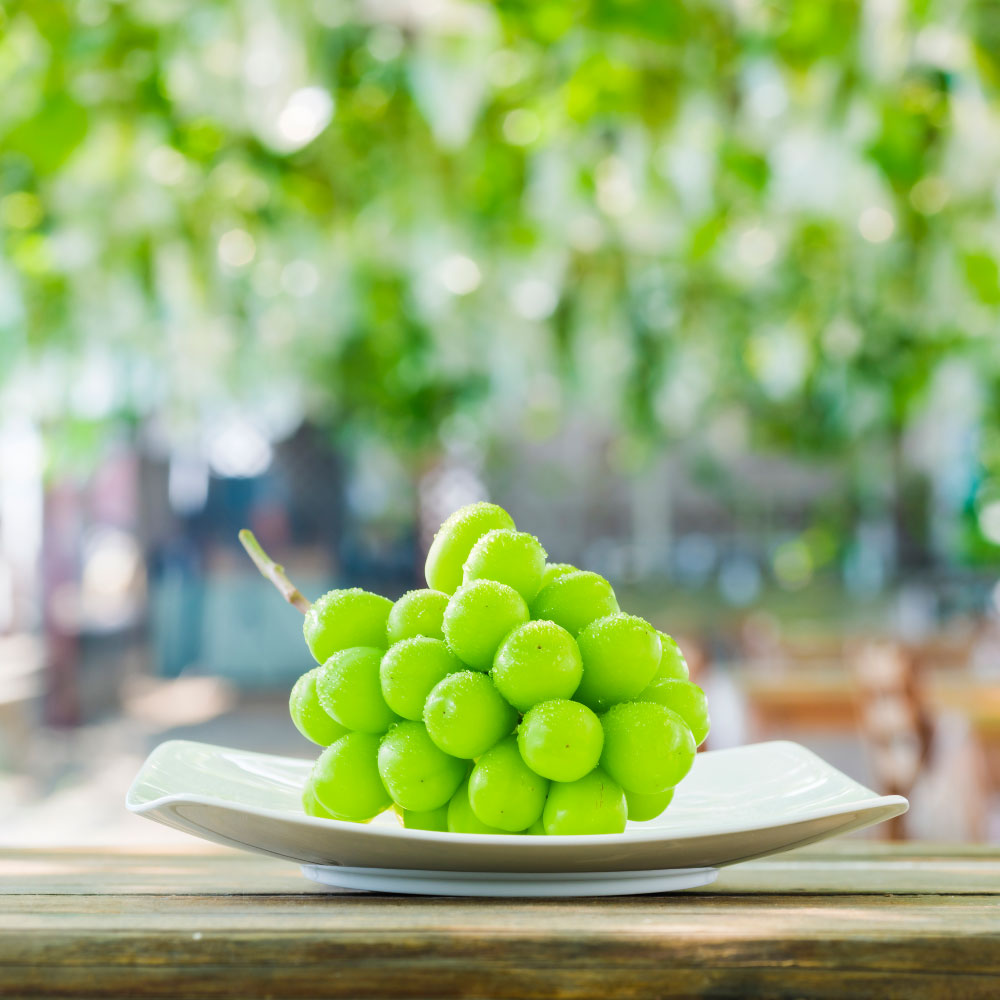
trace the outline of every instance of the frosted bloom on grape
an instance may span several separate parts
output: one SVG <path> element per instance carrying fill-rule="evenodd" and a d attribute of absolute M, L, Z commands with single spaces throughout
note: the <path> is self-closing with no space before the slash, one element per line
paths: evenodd
<path fill-rule="evenodd" d="M 706 695 L 702 689 L 689 681 L 666 678 L 656 678 L 640 695 L 638 700 L 658 703 L 679 715 L 692 731 L 696 745 L 701 745 L 709 734 L 710 724 Z"/>
<path fill-rule="evenodd" d="M 620 785 L 599 766 L 575 782 L 552 782 L 541 818 L 547 835 L 585 835 L 619 833 L 625 830 L 627 815 L 627 806 L 624 792 Z"/>
<path fill-rule="evenodd" d="M 583 663 L 583 677 L 575 695 L 576 699 L 600 712 L 616 703 L 636 697 L 650 682 L 656 673 L 661 660 L 662 650 L 658 634 L 648 622 L 636 616 L 618 613 L 594 621 L 579 633 L 578 642 Z"/>
<path fill-rule="evenodd" d="M 380 743 L 377 759 L 379 775 L 395 804 L 402 809 L 425 812 L 445 806 L 467 774 L 465 762 L 443 752 L 431 741 L 423 724 L 407 720 L 394 726 Z"/>
<path fill-rule="evenodd" d="M 619 611 L 619 606 L 611 585 L 600 575 L 586 571 L 576 571 L 559 576 L 543 587 L 531 605 L 532 618 L 554 621 L 575 636 L 593 621 Z"/>
<path fill-rule="evenodd" d="M 473 812 L 482 822 L 509 832 L 517 832 L 527 829 L 540 817 L 545 803 L 549 782 L 530 769 L 524 762 L 518 750 L 515 737 L 511 736 L 497 744 L 480 757 L 469 779 L 469 797 Z"/>
<path fill-rule="evenodd" d="M 646 795 L 655 795 L 675 786 L 690 772 L 697 748 L 691 731 L 680 716 L 659 704 L 650 702 L 629 702 L 614 706 L 601 719 L 605 737 L 601 765 L 624 789 Z"/>
<path fill-rule="evenodd" d="M 492 676 L 500 693 L 521 712 L 526 712 L 535 704 L 555 698 L 572 698 L 583 675 L 583 664 L 576 640 L 564 629 L 553 622 L 531 621 L 512 630 L 502 642 L 495 655 Z"/>
<path fill-rule="evenodd" d="M 316 667 L 302 675 L 296 682 L 292 689 L 289 700 L 289 712 L 294 725 L 305 738 L 321 746 L 328 746 L 349 730 L 332 718 L 322 707 L 316 687 L 317 680 L 322 671 L 323 667 Z"/>
<path fill-rule="evenodd" d="M 388 614 L 387 625 L 387 639 L 388 645 L 410 638 L 421 636 L 443 640 L 442 622 L 444 611 L 450 596 L 442 592 L 428 589 L 416 589 L 408 592 L 397 600 Z"/>
<path fill-rule="evenodd" d="M 524 717 L 518 729 L 518 748 L 525 763 L 538 774 L 555 781 L 566 782 L 578 780 L 596 767 L 601 755 L 604 739 L 601 723 L 591 710 L 579 702 L 563 699 L 556 699 L 535 705 Z"/>
<path fill-rule="evenodd" d="M 504 584 L 485 580 L 476 580 L 459 588 L 451 597 L 443 618 L 443 631 L 449 647 L 464 663 L 475 669 L 485 671 L 490 669 L 497 649 L 506 636 L 516 627 L 527 622 L 530 618 L 528 607 L 518 592 Z"/>
<path fill-rule="evenodd" d="M 385 701 L 394 712 L 406 719 L 421 720 L 427 696 L 437 683 L 450 673 L 464 669 L 464 665 L 450 650 L 442 640 L 421 636 L 416 636 L 394 644 L 383 656 L 380 665 L 380 686 Z"/>
<path fill-rule="evenodd" d="M 510 515 L 499 506 L 484 502 L 464 506 L 449 516 L 441 526 L 434 538 L 428 552 L 425 565 L 425 575 L 429 587 L 451 595 L 462 584 L 463 566 L 472 548 L 481 536 L 492 529 L 514 529 L 515 525 Z"/>
<path fill-rule="evenodd" d="M 371 734 L 352 732 L 340 738 L 323 752 L 314 764 L 309 781 L 316 800 L 333 818 L 356 822 L 367 822 L 390 806 L 391 800 L 379 776 L 377 762 L 379 738 Z"/>
<path fill-rule="evenodd" d="M 323 663 L 336 652 L 353 647 L 364 646 L 384 649 L 386 645 L 386 622 L 393 603 L 386 598 L 359 588 L 343 590 L 333 590 L 323 595 L 312 604 L 304 619 L 303 630 L 306 643 L 317 662 Z"/>
<path fill-rule="evenodd" d="M 463 583 L 467 584 L 478 579 L 497 581 L 513 588 L 527 601 L 532 601 L 540 589 L 546 563 L 546 552 L 536 538 L 528 533 L 505 529 L 494 529 L 480 537 L 471 550 L 463 568 Z"/>
<path fill-rule="evenodd" d="M 447 828 L 451 833 L 476 834 L 506 834 L 508 831 L 483 823 L 473 812 L 469 798 L 468 790 L 469 784 L 467 780 L 462 783 L 449 803 L 447 814 Z"/>
<path fill-rule="evenodd" d="M 511 732 L 517 720 L 517 713 L 501 696 L 488 675 L 474 671 L 463 671 L 448 675 L 432 689 L 426 701 L 423 718 L 430 737 L 437 746 L 445 752 L 459 758 L 470 759 L 477 757 Z"/>
<path fill-rule="evenodd" d="M 382 734 L 399 718 L 386 703 L 381 690 L 380 678 L 381 650 L 373 647 L 357 647 L 337 652 L 326 662 L 317 678 L 316 686 L 320 702 L 325 711 L 349 730 L 375 734 Z"/>
<path fill-rule="evenodd" d="M 685 658 L 678 644 L 674 638 L 659 630 L 658 635 L 661 641 L 662 653 L 660 663 L 654 680 L 667 679 L 687 680 L 689 676 L 689 669 Z"/>

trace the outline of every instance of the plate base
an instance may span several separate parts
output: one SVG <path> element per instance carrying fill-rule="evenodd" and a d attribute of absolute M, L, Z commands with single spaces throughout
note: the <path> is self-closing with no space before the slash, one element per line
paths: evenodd
<path fill-rule="evenodd" d="M 714 882 L 718 874 L 718 868 L 697 868 L 618 872 L 542 873 L 459 872 L 315 865 L 301 865 L 304 877 L 323 885 L 343 889 L 409 894 L 479 897 L 566 897 L 623 895 L 669 892 L 704 886 Z"/>

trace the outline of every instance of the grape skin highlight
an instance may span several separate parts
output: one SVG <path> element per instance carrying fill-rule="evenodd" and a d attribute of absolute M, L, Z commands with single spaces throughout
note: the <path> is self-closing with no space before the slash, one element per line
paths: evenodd
<path fill-rule="evenodd" d="M 661 641 L 662 653 L 660 664 L 656 674 L 654 680 L 666 679 L 689 680 L 689 668 L 684 656 L 676 640 L 663 632 L 659 630 L 658 635 Z"/>
<path fill-rule="evenodd" d="M 442 622 L 444 611 L 450 596 L 442 592 L 429 589 L 418 589 L 409 591 L 397 600 L 388 614 L 387 623 L 387 644 L 390 646 L 405 639 L 420 636 L 443 640 Z"/>
<path fill-rule="evenodd" d="M 390 806 L 391 799 L 379 776 L 377 762 L 379 738 L 370 734 L 354 732 L 341 737 L 321 754 L 314 765 L 309 779 L 316 800 L 333 818 L 356 822 L 367 822 Z"/>
<path fill-rule="evenodd" d="M 691 730 L 696 744 L 700 746 L 709 734 L 710 726 L 706 695 L 702 689 L 689 681 L 668 679 L 656 679 L 643 691 L 637 700 L 656 702 L 671 710 L 681 717 Z"/>
<path fill-rule="evenodd" d="M 651 702 L 627 702 L 612 707 L 601 719 L 605 737 L 601 766 L 625 789 L 646 795 L 656 794 L 676 786 L 689 771 L 694 762 L 696 747 L 691 731 L 680 716 L 661 705 Z"/>
<path fill-rule="evenodd" d="M 462 507 L 447 518 L 435 536 L 429 549 L 425 565 L 425 577 L 430 588 L 451 594 L 461 585 L 463 573 L 463 566 L 473 546 L 483 534 L 493 529 L 515 529 L 515 524 L 510 515 L 499 506 L 484 502 L 479 502 Z"/>
<path fill-rule="evenodd" d="M 583 677 L 575 694 L 575 698 L 597 711 L 601 711 L 616 703 L 636 697 L 650 682 L 658 669 L 662 651 L 659 637 L 651 625 L 639 617 L 618 613 L 594 621 L 579 633 L 578 642 L 583 664 Z"/>
<path fill-rule="evenodd" d="M 447 823 L 449 832 L 468 834 L 507 834 L 508 831 L 483 823 L 475 814 L 472 809 L 468 793 L 468 782 L 466 779 L 449 802 L 447 814 Z"/>
<path fill-rule="evenodd" d="M 336 818 L 322 805 L 316 797 L 311 780 L 308 780 L 303 790 L 302 799 L 303 810 L 307 815 L 319 818 L 332 819 Z"/>
<path fill-rule="evenodd" d="M 513 833 L 525 830 L 541 816 L 546 799 L 549 782 L 532 771 L 523 761 L 517 747 L 516 738 L 512 736 L 503 740 L 480 757 L 469 779 L 469 798 L 474 814 L 484 823 Z"/>
<path fill-rule="evenodd" d="M 642 822 L 651 820 L 659 816 L 670 804 L 674 795 L 674 787 L 663 792 L 651 795 L 644 795 L 626 790 L 625 793 L 628 812 L 628 821 L 633 822 Z"/>
<path fill-rule="evenodd" d="M 517 719 L 516 711 L 502 698 L 488 675 L 474 671 L 462 671 L 448 675 L 432 689 L 425 704 L 423 719 L 431 740 L 444 752 L 461 759 L 471 759 L 479 756 L 512 731 Z"/>
<path fill-rule="evenodd" d="M 450 650 L 442 640 L 421 636 L 417 636 L 397 642 L 383 655 L 380 665 L 380 685 L 383 696 L 390 709 L 404 718 L 416 721 L 422 720 L 424 704 L 430 692 L 437 683 L 450 673 L 463 669 L 464 665 Z"/>
<path fill-rule="evenodd" d="M 386 645 L 386 622 L 393 603 L 387 599 L 359 588 L 333 590 L 323 595 L 312 604 L 304 619 L 303 630 L 307 645 L 317 662 L 324 663 L 336 652 L 352 647 L 365 646 L 384 649 Z"/>
<path fill-rule="evenodd" d="M 317 679 L 323 668 L 316 667 L 301 676 L 294 684 L 289 699 L 289 712 L 294 725 L 305 738 L 320 746 L 328 746 L 341 736 L 346 734 L 349 730 L 334 719 L 324 710 L 320 702 L 316 688 Z"/>
<path fill-rule="evenodd" d="M 521 712 L 526 712 L 535 704 L 557 698 L 571 698 L 578 687 L 583 674 L 583 663 L 576 640 L 564 629 L 553 622 L 531 621 L 512 630 L 501 643 L 495 655 L 492 673 L 493 680 L 501 694 Z"/>
<path fill-rule="evenodd" d="M 624 790 L 599 766 L 579 780 L 568 783 L 552 782 L 542 815 L 546 835 L 587 835 L 621 833 L 626 828 L 627 808 Z"/>
<path fill-rule="evenodd" d="M 532 603 L 530 615 L 534 618 L 554 621 L 575 636 L 594 620 L 619 612 L 619 606 L 610 583 L 598 574 L 585 571 L 576 571 L 559 576 L 543 588 Z"/>
<path fill-rule="evenodd" d="M 597 716 L 585 705 L 565 699 L 557 699 L 536 704 L 524 717 L 519 727 L 517 737 L 519 750 L 524 761 L 536 773 L 553 781 L 570 782 L 580 779 L 596 767 L 601 755 L 604 739 L 602 726 Z"/>
<path fill-rule="evenodd" d="M 383 784 L 397 806 L 403 809 L 424 812 L 436 809 L 447 804 L 466 775 L 466 763 L 443 752 L 431 741 L 423 724 L 418 722 L 404 721 L 394 726 L 382 740 L 378 750 L 378 771 Z"/>
<path fill-rule="evenodd" d="M 497 581 L 508 586 L 519 592 L 526 602 L 532 601 L 540 589 L 545 566 L 546 553 L 537 538 L 527 533 L 506 529 L 494 529 L 481 536 L 471 550 L 463 568 L 463 585 L 481 579 Z"/>
<path fill-rule="evenodd" d="M 462 586 L 452 596 L 444 614 L 443 629 L 449 648 L 468 666 L 481 671 L 490 670 L 497 648 L 510 631 L 529 620 L 528 607 L 518 592 L 503 584 L 492 581 L 478 580 Z"/>
<path fill-rule="evenodd" d="M 381 650 L 373 647 L 357 647 L 340 651 L 332 655 L 323 666 L 316 685 L 322 708 L 337 721 L 352 731 L 374 734 L 383 734 L 398 717 L 387 705 L 381 691 L 380 678 Z"/>
<path fill-rule="evenodd" d="M 562 563 L 547 563 L 544 569 L 542 579 L 542 587 L 546 586 L 554 580 L 571 572 L 578 572 L 579 568 L 570 564 Z"/>

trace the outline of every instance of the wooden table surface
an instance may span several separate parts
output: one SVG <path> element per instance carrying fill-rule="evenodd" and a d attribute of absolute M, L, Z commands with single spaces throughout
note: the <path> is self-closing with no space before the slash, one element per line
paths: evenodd
<path fill-rule="evenodd" d="M 878 844 L 848 839 L 726 869 L 713 887 L 674 894 L 592 899 L 506 900 L 419 897 L 320 891 L 287 862 L 195 845 L 193 851 L 0 851 L 0 997 L 460 997 L 804 997 L 995 998 L 1000 996 L 1000 848 Z"/>

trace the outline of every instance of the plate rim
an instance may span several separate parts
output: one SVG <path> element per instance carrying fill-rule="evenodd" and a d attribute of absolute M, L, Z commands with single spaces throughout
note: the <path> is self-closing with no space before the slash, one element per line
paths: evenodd
<path fill-rule="evenodd" d="M 522 841 L 517 834 L 474 834 L 419 830 L 395 826 L 377 826 L 294 813 L 287 810 L 231 803 L 209 795 L 175 792 L 142 802 L 135 802 L 134 795 L 150 761 L 166 748 L 178 744 L 205 747 L 217 750 L 309 763 L 306 759 L 222 746 L 194 740 L 174 739 L 161 742 L 147 755 L 126 793 L 125 806 L 134 815 L 144 815 L 179 804 L 206 806 L 267 819 L 306 824 L 315 828 L 357 833 L 361 827 L 370 836 L 445 844 L 463 843 L 513 847 L 520 843 L 530 843 L 532 848 L 553 849 L 572 844 L 584 846 L 626 842 L 634 844 L 671 842 L 718 836 L 750 835 L 806 822 L 813 822 L 854 813 L 854 820 L 884 813 L 870 823 L 851 826 L 852 830 L 875 824 L 905 813 L 909 807 L 909 801 L 902 795 L 880 795 L 845 774 L 808 748 L 791 740 L 760 741 L 723 750 L 735 750 L 757 746 L 790 746 L 814 759 L 871 795 L 861 802 L 809 811 L 783 822 L 730 827 L 706 832 L 677 835 L 662 827 L 639 828 L 612 834 L 552 835 Z"/>

